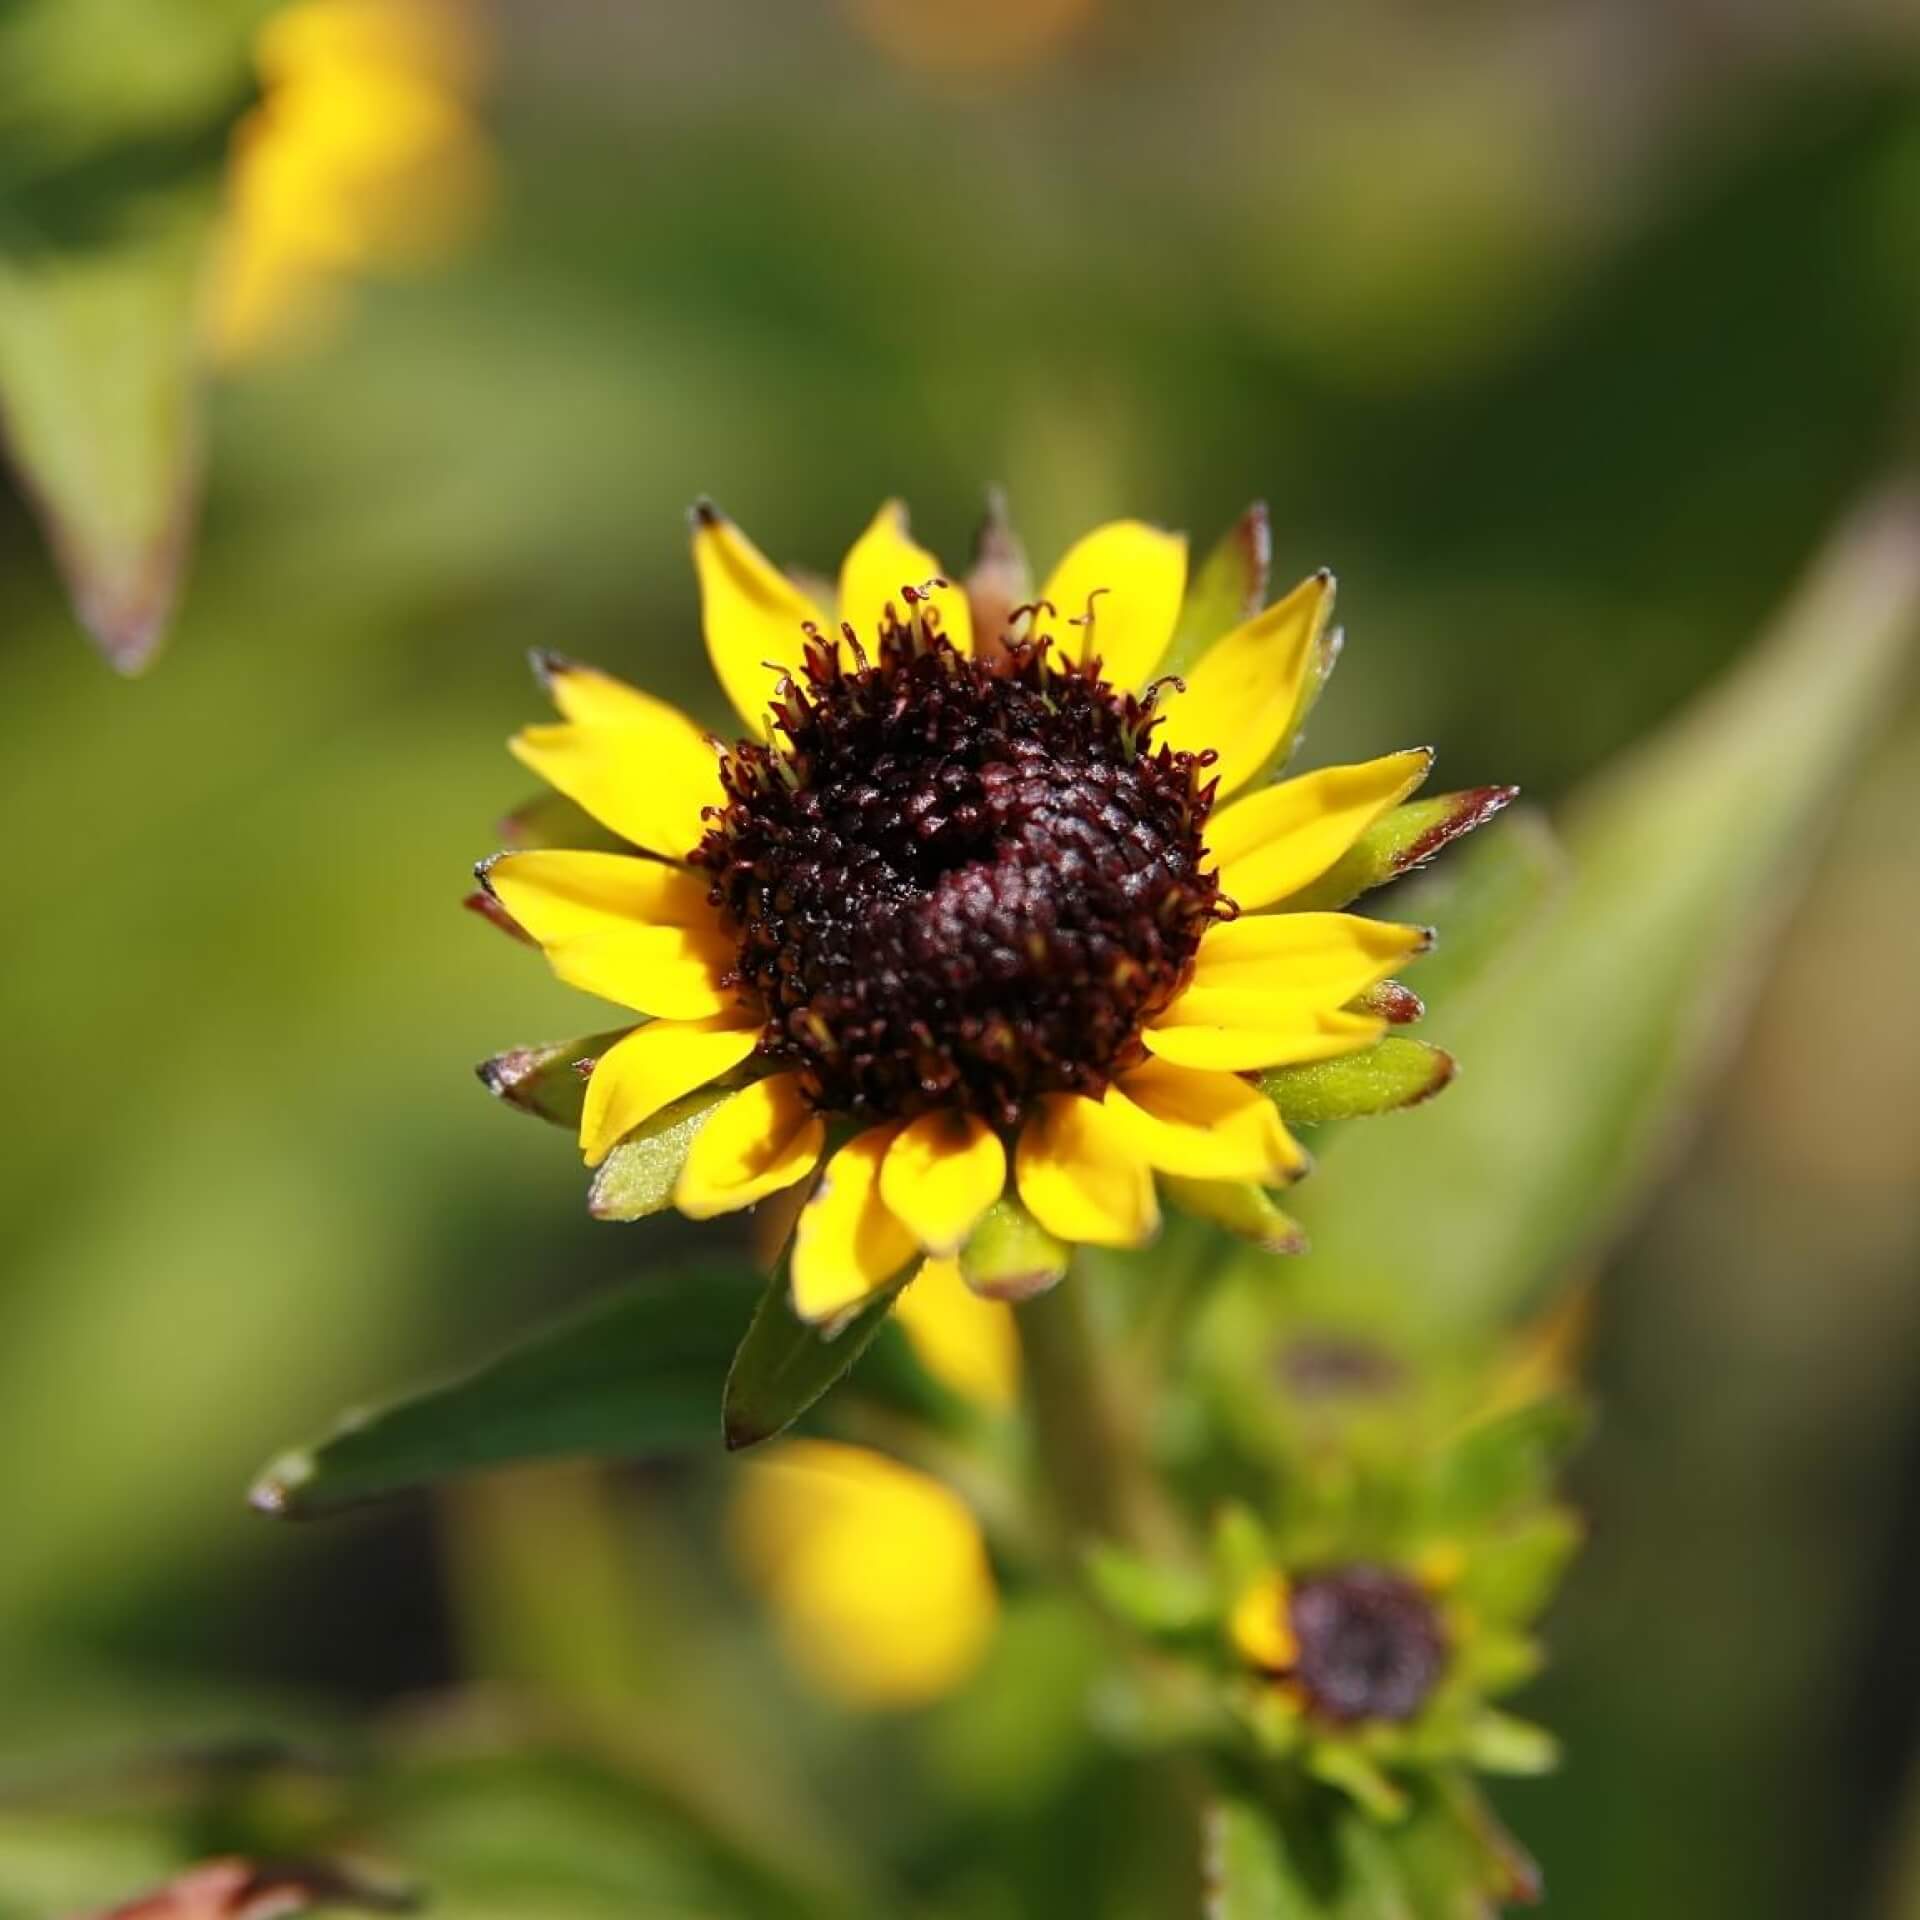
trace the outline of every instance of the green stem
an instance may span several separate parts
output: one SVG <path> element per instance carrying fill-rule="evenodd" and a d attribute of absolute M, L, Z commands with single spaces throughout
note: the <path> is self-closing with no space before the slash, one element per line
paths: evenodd
<path fill-rule="evenodd" d="M 1088 1535 L 1101 1535 L 1148 1554 L 1177 1551 L 1181 1529 L 1145 1458 L 1137 1415 L 1142 1397 L 1127 1393 L 1115 1367 L 1116 1352 L 1093 1322 L 1086 1277 L 1073 1276 L 1019 1308 L 1018 1320 L 1038 1459 L 1049 1488 L 1059 1537 L 1070 1550 Z"/>

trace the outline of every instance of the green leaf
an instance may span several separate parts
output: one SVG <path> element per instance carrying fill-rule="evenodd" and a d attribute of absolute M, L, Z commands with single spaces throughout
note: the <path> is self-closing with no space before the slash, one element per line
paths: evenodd
<path fill-rule="evenodd" d="M 1316 881 L 1282 903 L 1281 910 L 1338 909 L 1360 896 L 1424 865 L 1452 843 L 1492 819 L 1510 804 L 1520 790 L 1511 786 L 1488 786 L 1412 801 L 1393 808 L 1365 830 L 1351 849 Z"/>
<path fill-rule="evenodd" d="M 511 1107 L 577 1132 L 585 1100 L 587 1073 L 594 1061 L 630 1029 L 621 1029 L 571 1041 L 511 1049 L 482 1063 L 475 1071 L 487 1090 Z"/>
<path fill-rule="evenodd" d="M 1272 1255 L 1290 1255 L 1305 1252 L 1308 1244 L 1304 1230 L 1255 1183 L 1208 1181 L 1161 1173 L 1159 1183 L 1170 1202 L 1198 1218 L 1205 1219 Z"/>
<path fill-rule="evenodd" d="M 730 1080 L 710 1084 L 672 1103 L 617 1144 L 596 1171 L 589 1190 L 588 1209 L 595 1219 L 629 1221 L 661 1212 L 671 1204 L 673 1193 L 694 1139 L 716 1107 L 729 1098 L 737 1083 Z"/>
<path fill-rule="evenodd" d="M 724 1439 L 730 1452 L 756 1445 L 785 1430 L 845 1376 L 882 1329 L 895 1301 L 897 1286 L 885 1290 L 847 1322 L 827 1330 L 803 1322 L 792 1312 L 784 1270 L 768 1283 L 726 1378 L 723 1406 Z"/>
<path fill-rule="evenodd" d="M 1017 1302 L 1046 1291 L 1066 1275 L 1072 1250 L 1042 1227 L 1010 1191 L 984 1214 L 962 1250 L 959 1263 L 967 1286 L 984 1297 Z"/>
<path fill-rule="evenodd" d="M 711 1269 L 668 1274 L 595 1303 L 460 1379 L 402 1399 L 376 1412 L 348 1414 L 318 1445 L 285 1454 L 268 1468 L 251 1493 L 253 1506 L 289 1519 L 313 1517 L 476 1471 L 526 1461 L 576 1455 L 651 1458 L 717 1451 L 716 1399 L 739 1325 L 749 1309 L 756 1280 L 739 1270 Z"/>
<path fill-rule="evenodd" d="M 0 399 L 10 456 L 45 528 L 80 619 L 113 665 L 131 674 L 146 664 L 163 635 L 179 587 L 199 490 L 198 316 L 215 204 L 210 193 L 194 191 L 144 211 L 110 242 L 85 251 L 10 251 L 0 257 Z"/>
<path fill-rule="evenodd" d="M 1792 902 L 1817 828 L 1885 714 L 1920 620 L 1920 501 L 1904 489 L 1881 499 L 1849 523 L 1769 639 L 1693 708 L 1582 795 L 1566 817 L 1567 880 L 1502 965 L 1450 1001 L 1443 1031 L 1465 1069 L 1451 1093 L 1390 1127 L 1345 1130 L 1332 1144 L 1299 1203 L 1318 1255 L 1300 1277 L 1306 1308 L 1335 1301 L 1391 1317 L 1410 1336 L 1449 1339 L 1478 1332 L 1524 1310 L 1580 1269 L 1653 1177 L 1672 1127 L 1737 1015 L 1775 927 Z"/>
<path fill-rule="evenodd" d="M 1216 1802 L 1207 1812 L 1205 1838 L 1206 1920 L 1309 1920 L 1334 1913 L 1331 1905 L 1310 1897 L 1288 1862 L 1283 1837 L 1266 1810 L 1244 1800 L 1230 1799 Z"/>
<path fill-rule="evenodd" d="M 1156 671 L 1156 677 L 1186 674 L 1213 645 L 1256 614 L 1265 605 L 1271 562 L 1271 531 L 1266 503 L 1255 501 L 1221 539 L 1191 579 L 1172 640 Z"/>
<path fill-rule="evenodd" d="M 631 852 L 631 844 L 597 821 L 578 804 L 556 792 L 543 792 L 520 804 L 501 819 L 497 826 L 503 844 L 514 850 L 553 849 Z"/>
<path fill-rule="evenodd" d="M 1113 1614 L 1144 1633 L 1182 1635 L 1217 1620 L 1220 1604 L 1215 1581 L 1206 1569 L 1151 1560 L 1106 1541 L 1088 1547 L 1084 1562 L 1092 1588 Z"/>
<path fill-rule="evenodd" d="M 1536 1777 L 1553 1771 L 1559 1763 L 1559 1745 L 1552 1735 L 1535 1724 L 1489 1709 L 1478 1715 L 1465 1731 L 1465 1754 L 1470 1763 L 1482 1772 L 1515 1777 Z"/>
<path fill-rule="evenodd" d="M 1312 1126 L 1348 1117 L 1377 1114 L 1418 1104 L 1446 1087 L 1457 1068 L 1451 1055 L 1424 1042 L 1390 1035 L 1363 1052 L 1328 1060 L 1268 1070 L 1257 1076 L 1260 1089 L 1274 1102 L 1289 1126 Z"/>

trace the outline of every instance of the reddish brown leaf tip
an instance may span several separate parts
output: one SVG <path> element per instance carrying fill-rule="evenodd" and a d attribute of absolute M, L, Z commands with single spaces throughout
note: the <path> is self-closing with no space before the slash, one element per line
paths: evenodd
<path fill-rule="evenodd" d="M 483 882 L 482 889 L 462 897 L 462 906 L 503 933 L 526 945 L 537 945 L 530 934 L 511 916 L 497 897 Z"/>
<path fill-rule="evenodd" d="M 1424 1017 L 1426 1007 L 1417 994 L 1397 980 L 1387 980 L 1378 983 L 1355 1001 L 1356 1008 L 1381 1018 L 1396 1026 L 1411 1025 Z"/>
<path fill-rule="evenodd" d="M 1507 807 L 1519 794 L 1520 788 L 1509 785 L 1474 788 L 1450 796 L 1452 803 L 1447 813 L 1398 854 L 1393 870 L 1396 875 L 1410 871 L 1431 859 L 1448 844 L 1483 825 Z"/>
<path fill-rule="evenodd" d="M 1404 1103 L 1402 1110 L 1422 1104 L 1438 1095 L 1456 1078 L 1459 1068 L 1455 1057 L 1443 1049 L 1433 1048 L 1433 1066 L 1432 1075 L 1425 1087 Z"/>
<path fill-rule="evenodd" d="M 530 650 L 528 657 L 531 669 L 542 690 L 551 693 L 554 680 L 576 667 L 577 663 L 562 653 L 549 649 L 538 648 Z"/>
<path fill-rule="evenodd" d="M 690 527 L 696 532 L 702 529 L 715 527 L 725 523 L 726 517 L 711 499 L 704 495 L 697 498 L 689 510 L 688 518 Z"/>
<path fill-rule="evenodd" d="M 413 1892 L 376 1884 L 329 1863 L 307 1862 L 264 1863 L 231 1857 L 210 1860 L 185 1872 L 152 1893 L 91 1916 L 89 1920 L 270 1920 L 314 1911 L 323 1906 L 392 1913 L 417 1911 L 420 1902 Z"/>

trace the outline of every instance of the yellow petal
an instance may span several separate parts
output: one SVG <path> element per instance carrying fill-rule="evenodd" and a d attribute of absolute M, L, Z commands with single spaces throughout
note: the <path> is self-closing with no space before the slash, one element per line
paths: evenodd
<path fill-rule="evenodd" d="M 807 621 L 829 632 L 832 624 L 810 598 L 773 566 L 733 523 L 704 502 L 693 513 L 693 555 L 701 597 L 703 626 L 709 654 L 719 681 L 746 725 L 762 738 L 767 733 L 767 710 L 782 672 L 796 672 L 801 662 Z"/>
<path fill-rule="evenodd" d="M 1005 1188 L 1006 1154 L 998 1135 L 979 1117 L 954 1110 L 925 1114 L 905 1126 L 891 1145 L 881 1172 L 880 1194 L 893 1215 L 910 1229 L 926 1250 L 937 1255 L 955 1252 Z"/>
<path fill-rule="evenodd" d="M 742 1025 L 736 1015 L 692 1022 L 656 1022 L 630 1032 L 598 1059 L 589 1081 L 581 1124 L 581 1145 L 587 1165 L 598 1166 L 619 1139 L 666 1106 L 740 1064 L 751 1054 L 759 1038 L 760 1024 Z"/>
<path fill-rule="evenodd" d="M 1235 1073 L 1338 1056 L 1372 1044 L 1387 1030 L 1385 1021 L 1340 1011 L 1322 1011 L 1275 1021 L 1270 1000 L 1218 989 L 1204 994 L 1188 993 L 1188 1023 L 1146 1029 L 1141 1039 L 1154 1056 L 1181 1066 Z"/>
<path fill-rule="evenodd" d="M 1265 1672 L 1278 1673 L 1291 1669 L 1299 1656 L 1291 1625 L 1290 1592 L 1284 1576 L 1276 1573 L 1250 1587 L 1240 1598 L 1232 1612 L 1229 1629 L 1234 1648 L 1251 1665 Z"/>
<path fill-rule="evenodd" d="M 791 1441 L 745 1467 L 728 1524 L 733 1547 L 747 1574 L 765 1593 L 787 1658 L 832 1697 L 855 1706 L 887 1709 L 922 1705 L 952 1690 L 974 1669 L 989 1644 L 998 1616 L 998 1596 L 980 1526 L 958 1496 L 940 1481 L 870 1450 L 812 1439 Z"/>
<path fill-rule="evenodd" d="M 1266 996 L 1276 1004 L 1305 1002 L 1328 1008 L 1340 1006 L 1431 945 L 1431 930 L 1347 913 L 1319 911 L 1246 916 L 1210 927 L 1201 939 L 1189 994 L 1222 990 Z M 1163 1017 L 1163 1023 L 1188 1024 L 1177 999 Z"/>
<path fill-rule="evenodd" d="M 547 657 L 541 660 L 543 679 L 567 723 L 526 727 L 509 741 L 510 752 L 524 765 L 622 837 L 667 859 L 684 860 L 705 834 L 704 809 L 724 804 L 718 746 L 691 720 L 675 708 L 598 671 Z"/>
<path fill-rule="evenodd" d="M 1140 1245 L 1157 1229 L 1159 1217 L 1150 1168 L 1117 1122 L 1097 1102 L 1075 1094 L 1046 1095 L 1021 1133 L 1014 1159 L 1019 1196 L 1042 1227 L 1062 1240 L 1121 1247 Z"/>
<path fill-rule="evenodd" d="M 1273 1102 L 1234 1075 L 1199 1071 L 1151 1059 L 1110 1087 L 1103 1104 L 1137 1153 L 1158 1171 L 1203 1180 L 1279 1183 L 1296 1177 L 1305 1167 L 1307 1157 L 1287 1131 Z"/>
<path fill-rule="evenodd" d="M 1013 1312 L 1005 1303 L 981 1298 L 966 1285 L 957 1262 L 948 1258 L 924 1261 L 915 1279 L 904 1289 L 894 1315 L 923 1366 L 939 1381 L 965 1398 L 996 1409 L 1009 1408 L 1016 1399 L 1019 1375 L 1019 1346 Z"/>
<path fill-rule="evenodd" d="M 885 503 L 844 560 L 839 583 L 839 612 L 871 654 L 889 602 L 904 623 L 908 612 L 903 587 L 926 593 L 938 615 L 938 628 L 962 655 L 972 650 L 971 612 L 965 593 L 948 580 L 936 556 L 909 538 L 906 506 L 896 500 Z"/>
<path fill-rule="evenodd" d="M 1313 576 L 1212 647 L 1185 677 L 1185 691 L 1170 694 L 1163 703 L 1164 721 L 1155 737 L 1161 745 L 1195 753 L 1211 748 L 1218 756 L 1214 771 L 1220 798 L 1236 790 L 1268 763 L 1291 725 L 1315 644 L 1333 607 L 1334 585 L 1330 573 Z"/>
<path fill-rule="evenodd" d="M 1219 865 L 1222 891 L 1247 913 L 1271 905 L 1316 880 L 1339 860 L 1375 820 L 1418 788 L 1432 766 L 1433 750 L 1422 748 L 1389 755 L 1364 763 L 1326 768 L 1250 794 L 1215 814 L 1206 828 L 1207 851 Z"/>
<path fill-rule="evenodd" d="M 675 1188 L 674 1203 L 684 1215 L 703 1220 L 743 1208 L 802 1179 L 817 1164 L 825 1139 L 825 1120 L 805 1102 L 797 1075 L 789 1073 L 763 1078 L 733 1095 L 715 1111 L 695 1137 Z"/>
<path fill-rule="evenodd" d="M 868 1129 L 847 1142 L 827 1163 L 821 1183 L 799 1218 L 791 1266 L 793 1308 L 801 1319 L 817 1324 L 836 1320 L 892 1281 L 918 1250 L 913 1234 L 889 1211 L 880 1194 L 880 1169 L 899 1128 L 890 1123 Z"/>
<path fill-rule="evenodd" d="M 1039 595 L 1056 609 L 1051 625 L 1042 614 L 1040 628 L 1053 633 L 1060 658 L 1079 665 L 1095 655 L 1102 661 L 1102 677 L 1118 688 L 1139 688 L 1147 682 L 1164 653 L 1177 621 L 1187 579 L 1187 539 L 1133 520 L 1105 524 L 1081 538 L 1058 563 Z"/>
<path fill-rule="evenodd" d="M 572 985 L 634 1009 L 669 1019 L 698 1019 L 737 1008 L 740 994 L 720 982 L 738 956 L 707 901 L 707 880 L 656 861 L 615 853 L 541 850 L 499 856 L 484 869 L 485 884 L 517 922 L 543 947 L 556 974 Z"/>

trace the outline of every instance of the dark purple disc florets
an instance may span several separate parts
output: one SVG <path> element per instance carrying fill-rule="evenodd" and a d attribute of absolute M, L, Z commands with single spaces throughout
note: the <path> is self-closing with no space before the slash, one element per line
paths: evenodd
<path fill-rule="evenodd" d="M 1090 668 L 1057 665 L 1044 642 L 1009 646 L 992 664 L 963 657 L 919 617 L 887 626 L 871 663 L 849 629 L 841 641 L 810 637 L 802 675 L 781 687 L 772 742 L 738 744 L 722 768 L 728 802 L 691 858 L 714 874 L 714 898 L 740 942 L 735 982 L 759 995 L 768 1013 L 760 1051 L 773 1065 L 798 1069 L 818 1107 L 873 1119 L 958 1107 L 1010 1127 L 1033 1096 L 1057 1090 L 1101 1094 L 1113 1075 L 1143 1058 L 1139 1032 L 1184 986 L 1204 927 L 1229 911 L 1203 861 L 1202 829 L 1213 798 L 1203 757 L 1151 746 L 1152 702 L 1113 690 Z"/>
<path fill-rule="evenodd" d="M 1361 1565 L 1302 1579 L 1290 1590 L 1289 1621 L 1297 1649 L 1294 1676 L 1314 1709 L 1332 1719 L 1347 1722 L 1365 1719 L 1408 1721 L 1421 1710 L 1439 1679 L 1446 1660 L 1446 1642 L 1433 1603 L 1416 1583 L 1390 1570 Z"/>

